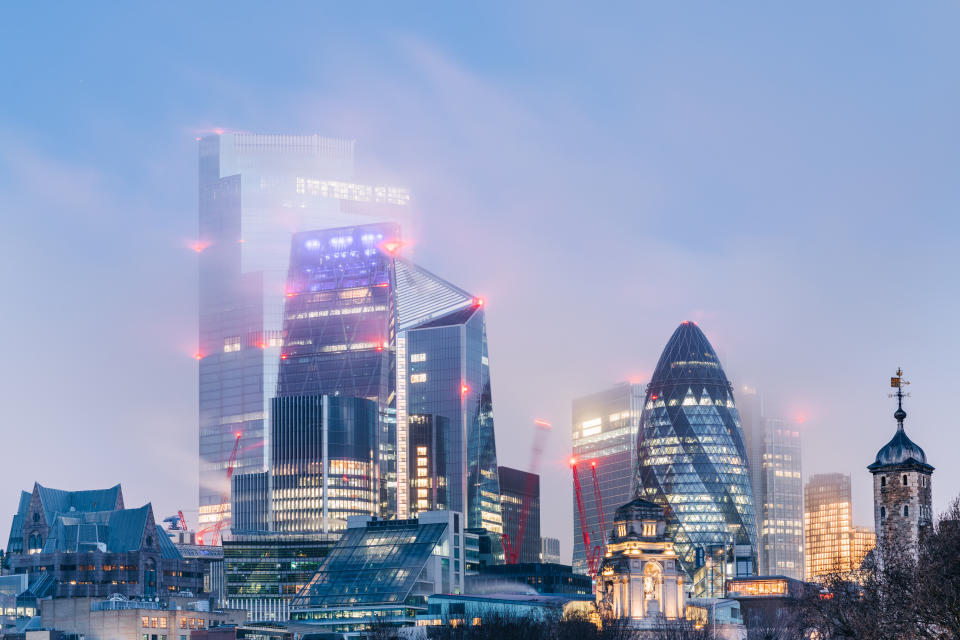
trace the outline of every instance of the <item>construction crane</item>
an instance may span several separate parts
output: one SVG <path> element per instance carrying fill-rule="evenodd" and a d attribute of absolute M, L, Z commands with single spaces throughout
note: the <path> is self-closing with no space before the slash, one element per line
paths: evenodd
<path fill-rule="evenodd" d="M 187 527 L 182 510 L 179 510 L 177 515 L 173 515 L 163 519 L 163 522 L 170 525 L 169 529 L 172 531 L 177 531 L 179 530 L 186 531 Z"/>
<path fill-rule="evenodd" d="M 226 477 L 227 483 L 225 492 L 222 494 L 216 518 L 214 523 L 202 529 L 197 532 L 197 543 L 204 546 L 205 535 L 209 533 L 213 534 L 211 545 L 215 546 L 219 544 L 221 536 L 220 533 L 225 525 L 224 516 L 226 505 L 230 495 L 230 486 L 232 477 L 236 463 L 240 441 L 242 434 L 241 432 L 235 432 L 235 440 L 232 452 L 227 464 Z"/>
<path fill-rule="evenodd" d="M 606 555 L 606 541 L 608 533 L 603 507 L 601 494 L 598 480 L 595 459 L 591 463 L 591 468 L 593 484 L 595 499 L 600 520 L 601 533 L 600 540 L 601 554 Z"/>
<path fill-rule="evenodd" d="M 570 464 L 573 474 L 575 493 L 586 560 L 591 578 L 595 578 L 601 553 L 602 553 L 600 546 L 591 547 L 590 538 L 585 515 L 582 496 L 582 491 L 577 469 L 577 462 L 576 458 L 570 458 Z"/>
<path fill-rule="evenodd" d="M 516 540 L 511 540 L 506 531 L 502 535 L 502 541 L 506 564 L 517 564 L 518 562 L 524 538 L 531 500 L 523 499 L 521 505 Z M 534 477 L 538 471 L 546 437 L 552 426 L 550 422 L 537 417 L 534 421 L 536 430 L 531 451 L 530 474 L 527 479 L 525 495 L 530 496 L 533 492 Z"/>

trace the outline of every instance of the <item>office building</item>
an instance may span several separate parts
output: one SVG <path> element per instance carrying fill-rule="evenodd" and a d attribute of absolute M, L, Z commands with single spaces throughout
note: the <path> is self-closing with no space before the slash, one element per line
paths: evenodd
<path fill-rule="evenodd" d="M 700 569 L 718 546 L 732 565 L 722 578 L 755 574 L 757 541 L 755 510 L 746 448 L 732 389 L 714 349 L 696 323 L 684 322 L 675 331 L 664 349 L 647 389 L 638 442 L 639 495 L 667 509 L 667 528 L 685 572 L 690 576 Z M 695 597 L 722 597 L 723 584 L 720 580 L 718 590 L 694 591 Z M 712 580 L 703 585 L 715 585 Z"/>
<path fill-rule="evenodd" d="M 417 615 L 427 613 L 427 597 L 432 594 L 462 594 L 464 589 L 463 554 L 466 544 L 461 514 L 447 511 L 422 512 L 416 519 L 388 520 L 358 516 L 349 519 L 348 527 L 306 587 L 295 598 L 291 611 L 291 621 L 316 625 L 317 631 L 343 634 L 347 637 L 358 637 L 369 630 L 375 622 L 394 627 L 413 626 Z"/>
<path fill-rule="evenodd" d="M 486 624 L 497 624 L 505 621 L 520 620 L 534 622 L 550 622 L 570 618 L 586 620 L 595 615 L 592 600 L 589 596 L 569 594 L 505 594 L 473 595 L 435 594 L 428 597 L 428 613 L 417 614 L 416 627 L 450 627 L 462 630 L 472 627 L 482 627 Z M 415 638 L 432 637 L 428 634 L 411 635 Z"/>
<path fill-rule="evenodd" d="M 360 398 L 378 405 L 377 427 L 371 454 L 365 439 L 348 441 L 353 449 L 343 461 L 351 470 L 342 474 L 331 468 L 330 483 L 346 476 L 353 502 L 366 499 L 357 483 L 366 484 L 367 472 L 374 474 L 380 501 L 370 513 L 403 518 L 438 506 L 465 513 L 469 526 L 484 528 L 499 538 L 502 525 L 483 301 L 396 256 L 399 230 L 394 224 L 375 224 L 294 234 L 287 293 L 286 338 L 279 357 L 278 399 L 322 395 Z M 279 489 L 255 474 L 236 483 L 259 495 L 270 493 L 276 510 Z M 322 455 L 309 454 L 313 465 L 321 465 Z"/>
<path fill-rule="evenodd" d="M 902 405 L 903 398 L 902 385 L 908 384 L 902 377 L 902 372 L 898 369 L 897 376 L 891 379 L 891 383 L 897 390 L 898 407 L 894 414 L 898 427 L 893 437 L 877 454 L 875 461 L 867 467 L 873 476 L 874 516 L 877 538 L 877 545 L 884 555 L 908 554 L 916 560 L 918 553 L 918 542 L 924 530 L 933 525 L 932 498 L 932 474 L 935 468 L 928 463 L 925 452 L 905 435 L 904 422 L 907 415 Z"/>
<path fill-rule="evenodd" d="M 803 550 L 803 494 L 800 433 L 797 427 L 777 418 L 766 415 L 761 396 L 755 389 L 744 388 L 739 392 L 738 409 L 741 417 L 748 457 L 757 518 L 759 546 L 758 551 L 758 570 L 761 575 L 781 575 L 797 579 L 804 577 Z"/>
<path fill-rule="evenodd" d="M 505 552 L 509 552 L 507 562 L 513 564 L 518 563 L 535 563 L 539 561 L 540 543 L 540 480 L 539 475 L 507 467 L 499 466 L 498 471 L 501 496 Z"/>
<path fill-rule="evenodd" d="M 636 443 L 645 390 L 644 385 L 624 382 L 603 391 L 575 399 L 572 404 L 572 457 L 584 482 L 581 498 L 592 554 L 605 538 L 604 523 L 610 523 L 618 506 L 634 498 L 637 448 Z M 577 496 L 573 494 L 573 570 L 586 575 L 588 569 L 583 533 L 578 512 Z M 601 514 L 592 484 L 592 471 L 596 473 L 603 510 Z"/>
<path fill-rule="evenodd" d="M 512 564 L 491 565 L 482 568 L 475 574 L 468 573 L 465 580 L 466 594 L 503 594 L 507 593 L 530 594 L 560 594 L 586 596 L 593 596 L 592 582 L 589 576 L 573 572 L 570 565 L 538 563 L 520 563 Z"/>
<path fill-rule="evenodd" d="M 199 361 L 199 453 L 200 457 L 199 518 L 201 532 L 231 517 L 226 471 L 238 431 L 242 435 L 234 472 L 251 473 L 265 470 L 265 444 L 272 398 L 276 390 L 283 339 L 285 296 L 292 234 L 297 231 L 389 220 L 406 220 L 410 193 L 403 189 L 359 184 L 354 179 L 354 141 L 313 136 L 220 133 L 199 139 L 199 237 L 192 247 L 199 253 L 199 341 L 195 355 Z"/>
<path fill-rule="evenodd" d="M 558 538 L 545 537 L 541 537 L 541 545 L 539 562 L 549 564 L 561 564 L 560 549 L 560 542 Z"/>
<path fill-rule="evenodd" d="M 806 581 L 817 581 L 834 574 L 844 574 L 858 569 L 864 558 L 875 544 L 875 536 L 869 529 L 853 526 L 851 480 L 849 475 L 837 473 L 812 475 L 804 488 L 805 514 L 805 565 Z"/>
<path fill-rule="evenodd" d="M 9 573 L 27 574 L 30 589 L 36 597 L 70 598 L 75 597 L 106 597 L 116 594 L 128 597 L 157 597 L 189 592 L 197 596 L 204 595 L 205 560 L 185 559 L 162 529 L 156 525 L 152 506 L 148 504 L 136 509 L 125 509 L 120 485 L 101 490 L 69 491 L 51 489 L 35 483 L 32 492 L 22 492 L 18 510 L 14 517 L 9 538 L 7 562 Z"/>
<path fill-rule="evenodd" d="M 260 532 L 238 532 L 223 543 L 225 574 L 226 605 L 230 608 L 246 610 L 250 621 L 270 621 L 283 622 L 289 619 L 291 603 L 296 595 L 314 576 L 338 539 L 336 535 L 311 534 L 307 535 Z"/>
<path fill-rule="evenodd" d="M 667 519 L 661 506 L 640 498 L 618 507 L 614 515 L 607 552 L 600 565 L 597 577 L 596 601 L 601 617 L 628 621 L 632 627 L 650 629 L 660 626 L 666 620 L 684 620 L 686 602 L 685 577 L 667 527 Z"/>
<path fill-rule="evenodd" d="M 775 575 L 771 576 L 744 577 L 727 580 L 726 596 L 740 603 L 743 620 L 747 627 L 752 629 L 783 630 L 794 628 L 798 630 L 802 623 L 799 617 L 799 603 L 819 591 L 818 587 L 797 579 Z"/>

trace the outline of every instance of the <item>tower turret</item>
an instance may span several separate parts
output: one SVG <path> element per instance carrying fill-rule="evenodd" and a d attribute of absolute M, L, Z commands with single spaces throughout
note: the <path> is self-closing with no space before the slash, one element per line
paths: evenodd
<path fill-rule="evenodd" d="M 905 434 L 904 421 L 907 415 L 903 407 L 903 398 L 909 395 L 903 392 L 903 387 L 910 383 L 902 378 L 902 371 L 898 368 L 896 376 L 891 378 L 891 386 L 897 390 L 890 397 L 897 397 L 898 405 L 894 415 L 898 428 L 893 437 L 877 454 L 875 461 L 867 467 L 873 475 L 875 523 L 878 548 L 882 554 L 917 553 L 916 545 L 922 529 L 932 523 L 932 491 L 931 480 L 934 467 L 928 464 L 925 452 Z"/>

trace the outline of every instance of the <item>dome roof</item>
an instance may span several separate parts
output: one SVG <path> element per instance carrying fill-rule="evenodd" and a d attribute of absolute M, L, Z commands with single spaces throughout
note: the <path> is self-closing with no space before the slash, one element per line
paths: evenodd
<path fill-rule="evenodd" d="M 903 419 L 907 416 L 903 409 L 899 407 L 895 415 L 898 421 L 897 431 L 892 439 L 878 452 L 875 462 L 868 466 L 868 470 L 875 471 L 888 467 L 915 466 L 932 471 L 933 467 L 927 463 L 925 452 L 906 435 L 903 425 Z"/>
<path fill-rule="evenodd" d="M 650 386 L 659 388 L 666 384 L 675 383 L 687 384 L 692 382 L 707 383 L 719 383 L 725 386 L 730 386 L 714 349 L 702 331 L 693 321 L 683 321 L 674 332 L 663 351 L 650 381 Z"/>

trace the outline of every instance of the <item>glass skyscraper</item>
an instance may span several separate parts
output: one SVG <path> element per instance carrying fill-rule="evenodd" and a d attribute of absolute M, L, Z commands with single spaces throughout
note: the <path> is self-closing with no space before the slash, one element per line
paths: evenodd
<path fill-rule="evenodd" d="M 591 546 L 601 545 L 610 532 L 604 531 L 592 483 L 592 468 L 596 469 L 603 510 L 604 521 L 611 527 L 616 509 L 634 498 L 637 447 L 636 443 L 645 390 L 645 385 L 624 382 L 603 391 L 574 399 L 572 406 L 572 457 L 576 462 L 582 487 L 582 499 Z M 575 494 L 573 500 L 573 568 L 576 573 L 587 574 L 588 569 Z"/>
<path fill-rule="evenodd" d="M 292 234 L 297 231 L 378 221 L 405 219 L 409 196 L 407 190 L 354 183 L 354 141 L 315 136 L 267 135 L 244 133 L 227 133 L 203 137 L 199 142 L 199 236 L 193 247 L 199 254 L 199 339 L 196 356 L 199 361 L 199 454 L 200 458 L 199 521 L 201 529 L 219 520 L 221 497 L 227 494 L 226 471 L 237 431 L 242 433 L 235 473 L 258 472 L 265 467 L 264 443 L 269 422 L 270 400 L 275 394 L 284 328 L 283 314 Z M 228 520 L 231 514 L 227 503 L 223 516 Z"/>
<path fill-rule="evenodd" d="M 799 430 L 785 421 L 765 415 L 761 394 L 754 389 L 744 388 L 740 393 L 738 407 L 741 417 L 750 464 L 751 478 L 757 516 L 758 540 L 758 571 L 760 575 L 780 575 L 802 580 L 804 576 L 803 543 L 803 487 L 801 475 L 801 443 Z"/>
<path fill-rule="evenodd" d="M 730 550 L 724 553 L 732 562 L 733 568 L 726 576 L 755 574 L 757 539 L 754 504 L 744 438 L 731 387 L 712 346 L 696 324 L 684 321 L 676 330 L 667 344 L 647 388 L 638 441 L 638 492 L 640 496 L 666 507 L 668 528 L 685 571 L 692 576 L 703 562 L 718 547 Z"/>
<path fill-rule="evenodd" d="M 298 233 L 292 237 L 291 264 L 286 289 L 283 346 L 279 353 L 278 401 L 297 398 L 358 398 L 379 405 L 378 427 L 373 446 L 379 501 L 370 514 L 402 518 L 440 506 L 465 514 L 468 527 L 501 533 L 501 512 L 483 301 L 397 256 L 400 229 L 391 223 L 374 224 Z M 350 464 L 368 464 L 369 456 L 358 448 Z M 251 476 L 249 487 L 262 496 L 262 482 Z M 319 451 L 311 451 L 317 465 L 324 458 Z M 275 418 L 273 433 L 281 426 Z"/>

